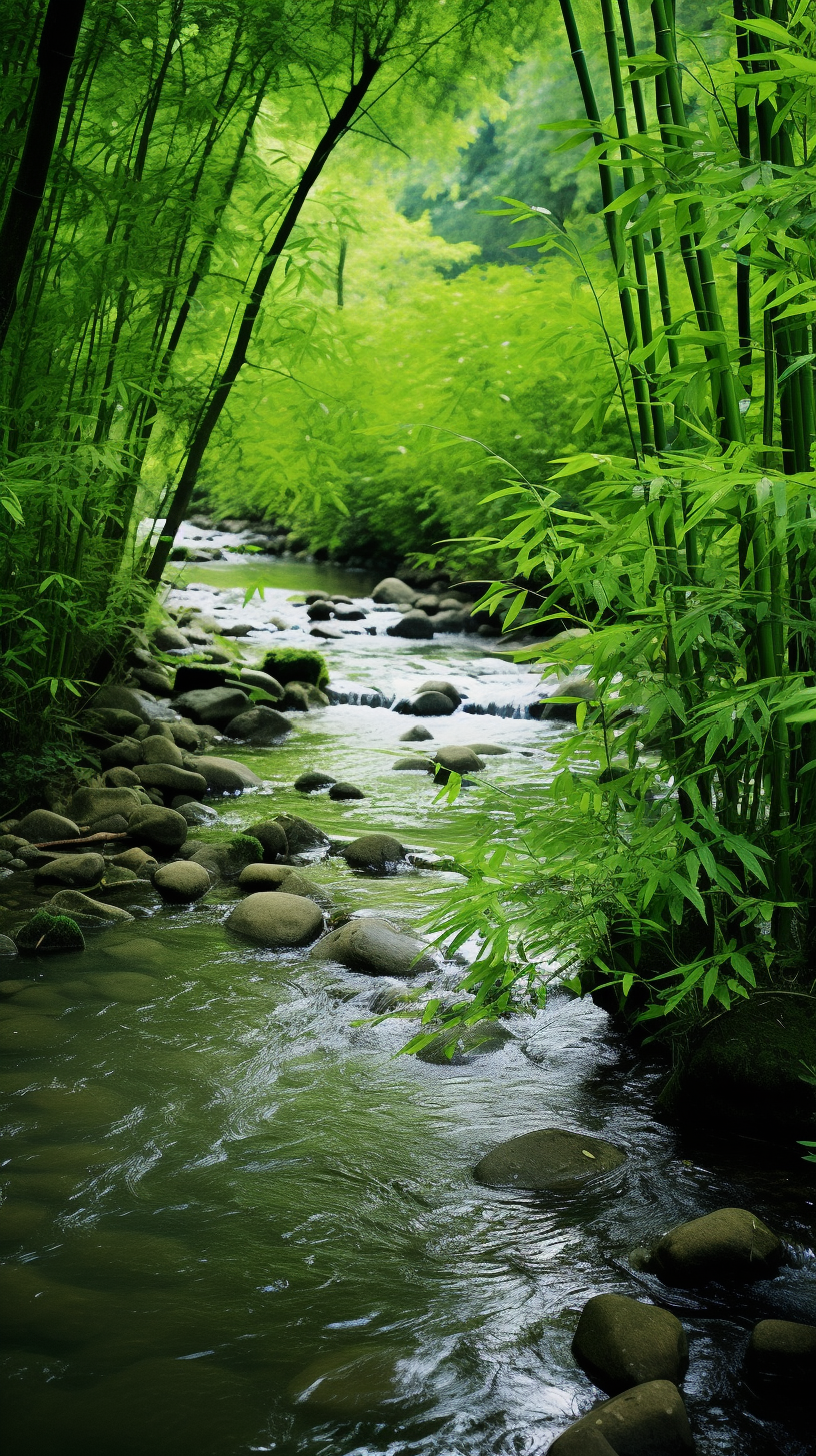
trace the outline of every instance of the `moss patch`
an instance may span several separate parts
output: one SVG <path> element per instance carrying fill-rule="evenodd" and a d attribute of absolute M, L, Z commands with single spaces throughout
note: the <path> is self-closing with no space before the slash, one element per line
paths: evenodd
<path fill-rule="evenodd" d="M 797 995 L 759 993 L 714 1021 L 690 1056 L 681 1075 L 680 1102 L 701 1111 L 704 1107 L 729 1117 L 730 1122 L 791 1127 L 810 1127 L 816 1123 L 816 1088 L 801 1079 L 807 1067 L 816 1068 L 816 1000 Z"/>
<path fill-rule="evenodd" d="M 76 921 L 69 917 L 61 915 L 54 916 L 44 910 L 40 910 L 17 932 L 16 941 L 18 951 L 22 953 L 35 954 L 75 951 L 85 950 L 85 941 L 79 926 Z"/>
<path fill-rule="evenodd" d="M 302 650 L 291 648 L 281 648 L 270 651 L 265 657 L 262 670 L 272 676 L 283 686 L 291 682 L 298 682 L 310 684 L 316 687 L 322 687 L 329 682 L 329 674 L 326 662 L 322 654 L 316 651 Z"/>

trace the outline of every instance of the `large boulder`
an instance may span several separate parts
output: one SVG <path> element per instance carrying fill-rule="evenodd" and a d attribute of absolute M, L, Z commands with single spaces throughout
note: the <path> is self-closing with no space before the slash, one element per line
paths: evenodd
<path fill-rule="evenodd" d="M 250 707 L 230 720 L 224 729 L 225 735 L 231 738 L 250 742 L 254 746 L 262 747 L 275 745 L 292 730 L 293 724 L 284 714 L 263 704 L 259 704 Z"/>
<path fill-rule="evenodd" d="M 204 867 L 213 880 L 221 879 L 229 881 L 236 880 L 247 865 L 259 862 L 262 858 L 263 852 L 260 842 L 253 835 L 242 834 L 234 836 L 228 842 L 205 844 L 195 850 L 187 861 Z"/>
<path fill-rule="evenodd" d="M 107 771 L 104 775 L 105 786 L 113 788 L 126 787 L 132 787 L 138 790 L 141 786 L 135 774 L 132 769 L 124 766 L 117 766 Z"/>
<path fill-rule="evenodd" d="M 85 942 L 81 930 L 75 920 L 64 915 L 53 915 L 42 908 L 18 931 L 15 938 L 18 951 L 23 954 L 63 953 L 85 950 Z"/>
<path fill-rule="evenodd" d="M 323 854 L 329 849 L 331 842 L 328 835 L 312 823 L 297 816 L 284 813 L 275 817 L 276 821 L 285 833 L 289 854 L 293 856 Z"/>
<path fill-rule="evenodd" d="M 171 903 L 189 903 L 199 899 L 208 891 L 211 885 L 210 875 L 203 865 L 192 860 L 173 862 L 163 866 L 157 870 L 153 877 L 153 884 L 165 901 Z"/>
<path fill-rule="evenodd" d="M 341 853 L 350 868 L 361 871 L 384 874 L 395 871 L 399 865 L 405 862 L 406 852 L 401 843 L 393 836 L 382 833 L 370 833 L 358 837 L 342 849 Z"/>
<path fill-rule="evenodd" d="M 263 861 L 267 863 L 274 863 L 277 859 L 286 857 L 289 852 L 287 837 L 283 826 L 275 820 L 270 820 L 250 825 L 247 830 L 247 834 L 259 841 L 262 848 Z"/>
<path fill-rule="evenodd" d="M 481 1158 L 474 1171 L 475 1181 L 493 1187 L 507 1187 L 559 1193 L 572 1193 L 622 1165 L 627 1155 L 617 1147 L 597 1138 L 564 1130 L 550 1128 L 519 1135 L 500 1144 Z"/>
<path fill-rule="evenodd" d="M 34 876 L 36 885 L 55 884 L 74 889 L 82 889 L 96 886 L 101 882 L 105 869 L 105 862 L 101 854 L 90 852 L 85 853 L 61 855 L 36 869 Z"/>
<path fill-rule="evenodd" d="M 209 790 L 218 793 L 241 793 L 244 789 L 260 786 L 261 781 L 255 773 L 244 764 L 234 760 L 218 756 L 198 755 L 193 758 L 185 758 L 185 767 L 202 775 Z"/>
<path fill-rule="evenodd" d="M 179 768 L 183 767 L 183 758 L 182 751 L 170 737 L 163 734 L 151 733 L 143 739 L 141 747 L 143 762 L 148 765 L 158 764 L 175 766 Z"/>
<path fill-rule="evenodd" d="M 131 837 L 148 844 L 151 848 L 166 851 L 175 850 L 185 843 L 188 827 L 184 818 L 174 810 L 151 805 L 142 807 L 130 818 L 128 828 Z"/>
<path fill-rule="evenodd" d="M 288 893 L 284 890 L 252 893 L 228 916 L 227 924 L 232 931 L 268 948 L 287 948 L 307 945 L 316 939 L 323 927 L 323 913 L 312 900 Z"/>
<path fill-rule="evenodd" d="M 81 788 L 74 793 L 70 805 L 71 818 L 79 825 L 93 825 L 94 821 L 116 814 L 121 814 L 128 818 L 140 807 L 141 801 L 137 791 L 129 786 L 115 788 Z"/>
<path fill-rule="evenodd" d="M 436 781 L 444 784 L 448 782 L 451 773 L 454 772 L 464 777 L 469 774 L 484 770 L 485 764 L 470 747 L 454 745 L 442 747 L 434 754 L 430 767 L 434 771 L 433 765 L 439 765 L 435 770 Z"/>
<path fill-rule="evenodd" d="M 22 839 L 34 844 L 55 842 L 79 837 L 80 832 L 76 823 L 67 817 L 42 809 L 29 812 L 18 824 L 15 833 Z"/>
<path fill-rule="evenodd" d="M 591 1380 L 608 1394 L 613 1395 L 633 1386 L 656 1380 L 668 1380 L 678 1384 L 688 1366 L 688 1342 L 680 1321 L 668 1311 L 622 1295 L 609 1293 L 597 1296 L 589 1300 L 582 1311 L 572 1343 L 572 1353 Z"/>
<path fill-rule="evenodd" d="M 596 1407 L 557 1438 L 548 1449 L 548 1456 L 622 1456 L 689 1456 L 695 1448 L 684 1404 L 676 1386 L 667 1380 L 657 1380 L 631 1388 Z"/>
<path fill-rule="evenodd" d="M 710 1281 L 750 1281 L 773 1277 L 784 1255 L 783 1243 L 758 1216 L 743 1208 L 726 1207 L 678 1226 L 663 1236 L 652 1249 L 644 1265 L 670 1286 L 693 1286 Z"/>
<path fill-rule="evenodd" d="M 796 1401 L 812 1401 L 816 1371 L 816 1325 L 776 1319 L 766 1319 L 759 1322 L 752 1331 L 745 1357 L 745 1372 L 752 1384 L 766 1394 L 775 1393 L 783 1402 Z"/>
<path fill-rule="evenodd" d="M 96 900 L 77 890 L 65 889 L 56 893 L 44 908 L 53 915 L 67 915 L 79 924 L 100 925 L 106 922 L 126 922 L 135 919 L 131 913 L 119 907 Z"/>
<path fill-rule="evenodd" d="M 288 894 L 312 899 L 319 903 L 327 903 L 330 898 L 322 888 L 292 868 L 287 866 L 262 863 L 252 863 L 242 870 L 238 880 L 239 888 L 246 893 L 265 892 L 275 892 L 283 889 Z"/>
<path fill-rule="evenodd" d="M 452 683 L 445 679 L 426 679 L 416 690 L 417 696 L 427 693 L 440 693 L 449 698 L 455 708 L 461 705 L 462 699 L 461 695 Z"/>
<path fill-rule="evenodd" d="M 410 935 L 400 931 L 383 919 L 360 915 L 322 938 L 312 953 L 318 959 L 337 962 L 349 969 L 371 975 L 399 977 L 432 973 L 435 968 L 432 957 L 426 953 L 422 942 Z"/>
<path fill-rule="evenodd" d="M 205 689 L 197 689 L 183 693 L 173 699 L 173 706 L 178 712 L 188 715 L 197 723 L 209 724 L 216 727 L 224 726 L 250 706 L 250 700 L 246 693 L 235 687 L 222 686 Z"/>
<path fill-rule="evenodd" d="M 424 612 L 412 609 L 404 614 L 397 622 L 386 628 L 387 635 L 418 640 L 431 639 L 434 634 L 434 623 Z"/>
<path fill-rule="evenodd" d="M 399 605 L 405 604 L 412 605 L 420 594 L 401 579 L 394 577 L 387 577 L 378 583 L 371 594 L 373 601 L 378 604 Z"/>

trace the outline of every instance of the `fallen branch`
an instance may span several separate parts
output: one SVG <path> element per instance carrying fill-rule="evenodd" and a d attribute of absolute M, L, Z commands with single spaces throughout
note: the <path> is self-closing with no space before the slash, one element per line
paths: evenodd
<path fill-rule="evenodd" d="M 30 846 L 41 849 L 56 848 L 54 847 L 85 845 L 104 841 L 119 840 L 130 837 L 128 830 L 120 832 L 100 832 L 84 837 L 34 843 Z"/>

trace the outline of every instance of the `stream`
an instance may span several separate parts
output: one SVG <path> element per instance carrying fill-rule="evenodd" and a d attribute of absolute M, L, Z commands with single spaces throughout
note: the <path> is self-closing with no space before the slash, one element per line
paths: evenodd
<path fill-rule="evenodd" d="M 144 881 L 114 897 L 137 918 L 123 927 L 87 932 L 85 954 L 5 963 L 4 972 L 36 983 L 0 1008 L 2 1370 L 5 1448 L 13 1456 L 233 1456 L 270 1451 L 322 1456 L 535 1456 L 604 1396 L 576 1366 L 569 1346 L 583 1303 L 602 1291 L 629 1294 L 669 1306 L 685 1323 L 692 1353 L 683 1392 L 700 1453 L 802 1456 L 813 1449 L 808 1425 L 751 1407 L 738 1374 L 751 1325 L 761 1317 L 816 1320 L 813 1184 L 797 1150 L 707 1128 L 681 1133 L 658 1114 L 665 1064 L 626 1045 L 599 1009 L 555 990 L 543 1012 L 511 1022 L 507 1044 L 449 1066 L 396 1055 L 414 1023 L 365 1024 L 384 982 L 310 960 L 308 951 L 276 953 L 239 942 L 221 923 L 240 892 L 220 884 L 192 908 L 167 907 Z M 469 710 L 425 721 L 438 745 L 491 742 L 511 752 L 487 760 L 485 779 L 519 790 L 547 775 L 556 727 L 523 716 L 538 687 L 536 675 L 490 654 L 497 643 L 471 635 L 413 642 L 383 634 L 397 611 L 375 609 L 336 641 L 316 641 L 292 595 L 318 587 L 365 599 L 376 578 L 267 556 L 182 566 L 169 601 L 254 628 L 232 645 L 246 664 L 259 665 L 270 646 L 314 646 L 325 652 L 335 692 L 400 696 L 427 676 L 451 678 Z M 340 837 L 385 829 L 411 849 L 450 855 L 471 843 L 482 807 L 478 786 L 446 806 L 425 774 L 392 772 L 401 735 L 417 721 L 380 707 L 342 704 L 300 715 L 283 746 L 253 751 L 218 746 L 262 777 L 263 789 L 219 802 L 220 827 L 233 831 L 286 810 Z M 670 1290 L 630 1266 L 630 1251 L 678 1223 L 727 1204 L 751 1208 L 793 1246 L 777 1278 L 732 1292 Z M 473 1164 L 502 1139 L 547 1126 L 607 1137 L 629 1154 L 621 1177 L 567 1198 L 486 1189 L 472 1181 Z M 363 878 L 334 857 L 308 867 L 339 909 L 373 911 L 414 927 L 459 879 L 450 869 L 417 869 L 385 879 Z M 0 931 L 10 933 L 41 900 L 26 874 L 0 881 Z M 291 784 L 308 767 L 360 785 L 369 797 L 348 803 L 298 794 Z M 463 972 L 449 965 L 434 984 L 449 991 Z M 274 614 L 292 623 L 285 632 L 268 625 Z"/>

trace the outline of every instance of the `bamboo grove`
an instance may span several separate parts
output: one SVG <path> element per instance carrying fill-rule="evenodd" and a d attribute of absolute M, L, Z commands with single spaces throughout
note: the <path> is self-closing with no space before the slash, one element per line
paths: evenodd
<path fill-rule="evenodd" d="M 92 0 L 71 9 L 83 19 L 35 222 L 0 356 L 0 501 L 3 519 L 0 649 L 4 713 L 15 742 L 33 727 L 39 741 L 43 711 L 54 721 L 101 676 L 116 649 L 123 619 L 138 620 L 160 576 L 211 440 L 229 428 L 227 405 L 240 374 L 266 367 L 265 350 L 288 328 L 292 299 L 329 255 L 334 270 L 344 209 L 327 200 L 305 226 L 302 214 L 334 150 L 353 134 L 386 148 L 408 112 L 403 81 L 411 77 L 410 107 L 443 111 L 506 70 L 519 20 L 485 0 L 438 6 L 427 0 L 355 0 L 292 5 L 286 0 L 175 0 L 127 5 Z M 49 144 L 37 115 L 38 75 L 50 53 L 40 34 L 55 4 L 12 5 L 5 34 L 0 209 L 17 211 Z M 4 229 L 3 273 L 10 275 L 20 229 Z M 167 517 L 165 536 L 153 539 L 150 520 Z M 459 77 L 466 60 L 473 76 Z"/>
<path fill-rule="evenodd" d="M 531 604 L 555 636 L 526 654 L 549 672 L 591 671 L 591 698 L 576 705 L 578 730 L 562 742 L 554 777 L 532 800 L 492 802 L 493 818 L 511 816 L 513 832 L 489 824 L 470 865 L 471 879 L 439 922 L 442 935 L 464 938 L 479 926 L 484 948 L 466 983 L 477 1003 L 446 1012 L 445 1020 L 477 1020 L 544 994 L 547 981 L 570 965 L 576 989 L 593 990 L 605 1004 L 677 1032 L 728 1008 L 758 984 L 803 992 L 811 985 L 808 946 L 814 923 L 814 811 L 816 807 L 816 642 L 813 449 L 816 288 L 816 173 L 813 150 L 816 53 L 812 7 L 736 3 L 728 19 L 730 41 L 714 60 L 677 26 L 671 0 L 656 0 L 635 27 L 627 0 L 599 0 L 581 14 L 604 38 L 590 62 L 571 0 L 560 1 L 585 115 L 548 124 L 585 149 L 579 165 L 598 167 L 603 206 L 594 249 L 536 208 L 508 200 L 504 214 L 512 224 L 540 216 L 542 252 L 571 259 L 578 287 L 597 305 L 597 345 L 615 364 L 612 385 L 595 410 L 626 422 L 631 456 L 577 454 L 562 460 L 545 485 L 511 479 L 501 494 L 513 513 L 501 547 L 514 553 L 517 582 L 496 583 L 484 599 L 505 613 L 505 631 Z M 577 502 L 571 486 L 589 468 L 596 474 Z M 531 593 L 518 580 L 549 585 Z"/>

